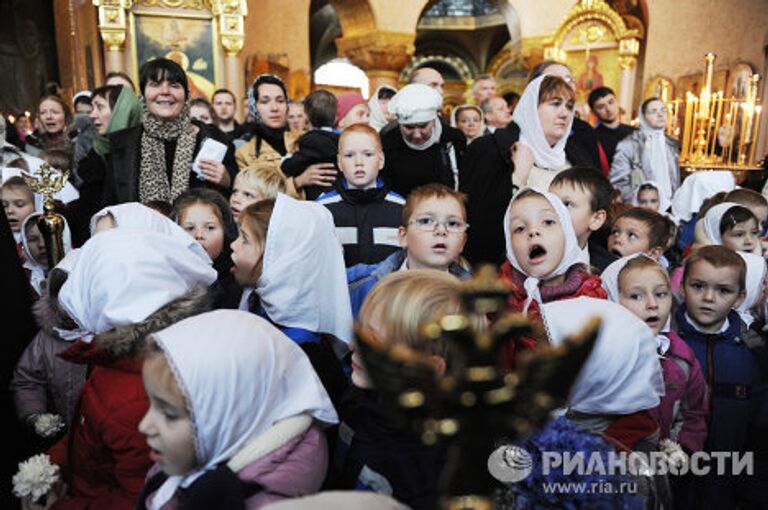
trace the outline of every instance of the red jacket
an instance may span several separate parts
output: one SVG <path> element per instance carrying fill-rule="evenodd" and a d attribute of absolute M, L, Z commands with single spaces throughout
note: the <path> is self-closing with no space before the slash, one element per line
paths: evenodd
<path fill-rule="evenodd" d="M 607 300 L 607 294 L 602 286 L 600 277 L 587 272 L 582 264 L 578 264 L 570 268 L 566 274 L 566 279 L 563 284 L 551 287 L 540 287 L 541 296 L 544 303 L 584 296 Z M 505 261 L 500 271 L 499 276 L 513 287 L 508 303 L 508 310 L 522 313 L 528 296 L 524 288 L 525 275 L 513 268 L 509 261 Z M 516 351 L 534 349 L 537 343 L 535 339 L 530 337 L 523 337 L 514 342 L 507 345 L 502 354 L 502 363 L 509 370 L 514 370 Z M 527 315 L 532 322 L 537 323 L 542 322 L 538 303 L 534 299 L 529 306 Z"/>
<path fill-rule="evenodd" d="M 151 465 L 146 439 L 138 430 L 138 424 L 150 406 L 142 381 L 141 360 L 127 355 L 116 357 L 93 343 L 78 341 L 59 355 L 70 362 L 91 365 L 92 371 L 80 393 L 70 431 L 49 452 L 53 462 L 61 467 L 64 479 L 68 485 L 68 496 L 56 502 L 54 509 L 134 509 L 146 475 Z"/>

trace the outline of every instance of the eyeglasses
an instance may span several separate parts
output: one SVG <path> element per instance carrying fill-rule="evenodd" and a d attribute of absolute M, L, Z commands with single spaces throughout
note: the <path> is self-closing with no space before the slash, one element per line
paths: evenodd
<path fill-rule="evenodd" d="M 408 225 L 414 225 L 417 230 L 421 232 L 433 232 L 437 230 L 438 225 L 442 225 L 446 230 L 447 232 L 457 234 L 465 233 L 469 227 L 469 224 L 460 219 L 452 218 L 443 221 L 439 221 L 431 216 L 423 216 L 408 222 Z"/>

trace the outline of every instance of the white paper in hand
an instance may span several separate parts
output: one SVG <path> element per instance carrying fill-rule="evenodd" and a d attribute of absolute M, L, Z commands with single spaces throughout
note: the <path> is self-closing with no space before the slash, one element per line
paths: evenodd
<path fill-rule="evenodd" d="M 210 160 L 220 162 L 222 163 L 227 151 L 227 145 L 210 138 L 206 138 L 202 143 L 199 151 L 193 163 L 193 170 L 202 181 L 206 179 L 200 167 L 200 161 L 205 160 Z"/>

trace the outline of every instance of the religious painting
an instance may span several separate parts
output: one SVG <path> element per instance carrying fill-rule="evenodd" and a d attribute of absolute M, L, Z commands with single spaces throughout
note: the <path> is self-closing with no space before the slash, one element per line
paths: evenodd
<path fill-rule="evenodd" d="M 748 63 L 738 63 L 730 71 L 725 91 L 726 93 L 726 97 L 734 97 L 740 99 L 744 99 L 747 97 L 747 93 L 749 86 L 749 80 L 753 74 L 753 69 Z"/>
<path fill-rule="evenodd" d="M 214 19 L 204 18 L 169 16 L 133 13 L 136 75 L 141 65 L 156 58 L 167 58 L 176 62 L 185 70 L 188 79 L 191 98 L 198 97 L 210 98 L 216 89 L 217 77 L 217 64 L 215 44 L 216 39 Z"/>
<path fill-rule="evenodd" d="M 618 61 L 618 43 L 609 27 L 603 23 L 592 20 L 576 26 L 566 37 L 561 47 L 566 53 L 566 63 L 571 69 L 576 82 L 577 96 L 577 103 L 586 104 L 590 92 L 602 86 L 606 86 L 619 91 L 620 75 L 620 67 Z"/>

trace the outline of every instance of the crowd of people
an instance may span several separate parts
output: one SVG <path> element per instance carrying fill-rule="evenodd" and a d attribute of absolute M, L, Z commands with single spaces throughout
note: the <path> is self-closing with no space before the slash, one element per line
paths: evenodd
<path fill-rule="evenodd" d="M 594 350 L 570 392 L 568 403 L 538 432 L 569 430 L 555 449 L 650 453 L 672 446 L 685 453 L 753 453 L 753 472 L 652 477 L 648 491 L 551 495 L 529 482 L 505 485 L 488 476 L 489 493 L 496 489 L 510 508 L 765 508 L 768 483 L 768 370 L 765 242 L 768 201 L 759 191 L 737 187 L 731 172 L 696 172 L 683 180 L 676 141 L 666 134 L 669 111 L 660 98 L 646 98 L 639 109 L 639 129 L 623 123 L 613 90 L 599 85 L 588 96 L 597 126 L 575 117 L 575 79 L 566 65 L 546 61 L 535 67 L 521 96 L 512 105 L 498 95 L 493 77 L 481 76 L 472 87 L 473 101 L 444 114 L 443 78 L 436 69 L 420 67 L 404 87 L 380 86 L 367 101 L 358 92 L 338 96 L 319 88 L 304 98 L 290 98 L 281 78 L 261 74 L 248 89 L 246 122 L 237 123 L 238 97 L 222 88 L 208 98 L 192 97 L 184 69 L 168 59 L 155 59 L 140 67 L 138 89 L 126 74 L 112 73 L 101 87 L 76 95 L 73 106 L 50 94 L 39 101 L 34 134 L 2 125 L 2 185 L 3 289 L 19 353 L 5 364 L 25 455 L 47 452 L 61 476 L 42 497 L 23 496 L 23 508 L 260 508 L 286 499 L 307 507 L 435 508 L 441 499 L 440 475 L 447 463 L 445 443 L 423 444 L 415 432 L 399 428 L 383 403 L 353 338 L 355 324 L 382 344 L 415 351 L 430 361 L 436 379 L 446 378 L 460 361 L 450 345 L 422 334 L 424 327 L 449 314 L 468 313 L 461 286 L 482 263 L 494 264 L 510 291 L 507 308 L 541 327 L 504 345 L 498 363 L 509 374 L 519 369 L 527 352 L 562 343 L 595 316 L 603 321 Z M 64 258 L 52 268 L 38 221 L 43 201 L 21 176 L 45 163 L 70 172 L 67 187 L 55 195 L 57 209 L 65 219 Z M 478 319 L 477 331 L 494 326 L 497 316 Z"/>

